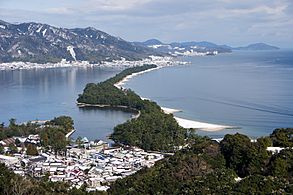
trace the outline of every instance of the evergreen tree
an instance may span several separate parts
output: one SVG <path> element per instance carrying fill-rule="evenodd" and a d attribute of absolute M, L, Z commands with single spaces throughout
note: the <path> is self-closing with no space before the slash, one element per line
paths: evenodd
<path fill-rule="evenodd" d="M 26 148 L 27 149 L 26 152 L 27 155 L 37 156 L 38 155 L 38 151 L 35 145 L 31 144 L 28 144 Z"/>

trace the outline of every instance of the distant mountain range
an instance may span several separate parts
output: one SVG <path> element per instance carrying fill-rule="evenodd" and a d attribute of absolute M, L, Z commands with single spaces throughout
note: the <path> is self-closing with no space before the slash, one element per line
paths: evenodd
<path fill-rule="evenodd" d="M 233 47 L 225 45 L 218 45 L 214 43 L 204 41 L 200 42 L 183 42 L 163 43 L 160 41 L 156 39 L 151 39 L 144 42 L 135 42 L 136 45 L 139 45 L 149 47 L 157 50 L 161 52 L 167 53 L 173 55 L 214 55 L 220 53 L 226 53 L 231 52 L 234 50 L 271 50 L 280 49 L 277 47 L 273 46 L 263 43 L 257 43 L 253 44 L 243 47 Z"/>
<path fill-rule="evenodd" d="M 247 46 L 243 47 L 232 48 L 235 50 L 277 50 L 281 48 L 274 46 L 273 46 L 263 43 L 254 43 L 256 44 L 251 44 Z"/>
<path fill-rule="evenodd" d="M 74 29 L 58 28 L 45 24 L 35 23 L 31 23 L 11 24 L 0 20 L 0 62 L 6 62 L 19 61 L 43 63 L 46 62 L 59 62 L 63 59 L 70 61 L 80 60 L 81 61 L 88 61 L 92 63 L 96 63 L 102 61 L 109 61 L 124 58 L 128 60 L 136 60 L 144 58 L 150 55 L 160 55 L 157 51 L 147 47 L 139 46 L 108 34 L 90 27 L 86 28 L 76 28 Z"/>
<path fill-rule="evenodd" d="M 117 37 L 115 37 L 91 27 L 85 28 L 77 28 L 71 29 L 54 27 L 46 24 L 36 23 L 33 22 L 29 23 L 13 24 L 6 22 L 0 20 L 0 63 L 18 61 L 43 63 L 50 62 L 59 62 L 63 59 L 70 61 L 88 61 L 91 63 L 97 63 L 103 61 L 119 60 L 123 58 L 127 60 L 138 60 L 153 55 L 191 56 L 196 55 L 215 55 L 219 53 L 223 53 L 232 52 L 232 50 L 255 50 L 278 49 L 277 47 L 272 46 L 262 43 L 253 44 L 246 47 L 233 48 L 226 45 L 219 45 L 209 42 L 183 42 L 163 43 L 156 39 L 151 39 L 144 42 L 129 42 Z"/>
<path fill-rule="evenodd" d="M 156 39 L 151 39 L 144 42 L 133 42 L 137 45 L 144 46 L 158 50 L 158 51 L 163 53 L 167 53 L 171 55 L 214 55 L 219 53 L 223 53 L 232 52 L 231 48 L 229 46 L 223 45 L 219 45 L 209 42 L 204 41 L 202 42 L 193 42 L 195 41 L 189 42 L 183 42 L 163 43 Z"/>

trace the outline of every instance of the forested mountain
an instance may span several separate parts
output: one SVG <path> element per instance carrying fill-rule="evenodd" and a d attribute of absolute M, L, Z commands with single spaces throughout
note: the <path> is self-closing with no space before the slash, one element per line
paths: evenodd
<path fill-rule="evenodd" d="M 6 62 L 19 61 L 45 63 L 46 62 L 58 62 L 64 59 L 71 61 L 79 60 L 82 61 L 89 61 L 92 63 L 111 60 L 117 60 L 123 58 L 130 60 L 136 60 L 147 57 L 158 53 L 151 49 L 146 47 L 135 45 L 120 38 L 115 37 L 91 27 L 70 29 L 64 28 L 59 28 L 45 24 L 30 22 L 32 23 L 11 24 L 0 20 L 0 62 Z"/>

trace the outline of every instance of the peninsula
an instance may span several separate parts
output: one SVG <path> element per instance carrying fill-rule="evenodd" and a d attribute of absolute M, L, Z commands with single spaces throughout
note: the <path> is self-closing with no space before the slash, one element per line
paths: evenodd
<path fill-rule="evenodd" d="M 178 125 L 178 124 L 171 114 L 165 114 L 160 107 L 154 102 L 147 100 L 143 100 L 135 93 L 129 89 L 119 89 L 113 85 L 129 75 L 158 67 L 155 65 L 145 65 L 143 66 L 130 68 L 125 70 L 113 77 L 103 82 L 97 84 L 91 83 L 86 86 L 83 93 L 79 97 L 77 100 L 78 103 L 108 105 L 115 107 L 120 107 L 122 106 L 131 109 L 139 110 L 140 114 L 137 118 L 130 120 L 123 124 L 116 126 L 110 137 L 113 140 L 117 143 L 121 143 L 127 145 L 137 146 L 145 150 L 168 151 L 173 151 L 184 144 L 188 131 Z"/>
<path fill-rule="evenodd" d="M 112 139 L 116 142 L 128 145 L 137 146 L 146 150 L 172 151 L 185 144 L 185 140 L 190 136 L 191 129 L 199 129 L 209 131 L 217 131 L 233 127 L 221 125 L 211 124 L 183 119 L 173 116 L 172 109 L 162 108 L 154 102 L 146 99 L 143 99 L 130 89 L 124 89 L 122 86 L 127 80 L 137 75 L 162 67 L 152 64 L 129 68 L 124 70 L 115 76 L 103 82 L 97 84 L 91 83 L 87 84 L 82 94 L 80 94 L 76 104 L 80 107 L 113 107 L 133 110 L 138 112 L 140 114 L 123 124 L 116 126 L 110 137 Z"/>

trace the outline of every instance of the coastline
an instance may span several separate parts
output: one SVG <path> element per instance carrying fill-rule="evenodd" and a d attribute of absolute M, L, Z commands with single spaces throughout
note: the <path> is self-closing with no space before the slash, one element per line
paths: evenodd
<path fill-rule="evenodd" d="M 122 88 L 123 88 L 123 86 L 126 82 L 132 78 L 145 73 L 155 70 L 157 70 L 163 67 L 164 66 L 159 66 L 155 68 L 153 68 L 139 72 L 135 73 L 133 73 L 125 77 L 120 81 L 114 84 L 115 87 L 119 89 Z"/>
<path fill-rule="evenodd" d="M 240 128 L 226 125 L 215 124 L 197 121 L 195 120 L 184 119 L 179 117 L 173 116 L 176 121 L 177 121 L 178 125 L 184 128 L 192 128 L 197 129 L 203 131 L 212 132 L 221 131 L 227 129 L 231 129 Z M 113 85 L 119 89 L 123 89 L 123 85 L 132 78 L 139 75 L 155 70 L 157 70 L 167 66 L 158 66 L 158 67 L 135 73 L 133 73 L 125 77 L 120 81 Z M 167 114 L 173 114 L 177 112 L 181 112 L 183 111 L 171 108 L 162 107 L 160 106 L 163 112 Z M 148 99 L 146 98 L 142 98 L 141 96 L 141 99 Z M 104 105 L 98 105 L 101 106 L 106 106 Z"/>
<path fill-rule="evenodd" d="M 94 107 L 98 108 L 113 109 L 117 109 L 125 111 L 125 110 L 130 111 L 136 114 L 131 117 L 133 119 L 134 119 L 138 118 L 140 115 L 141 114 L 140 110 L 134 109 L 135 108 L 130 108 L 126 106 L 118 105 L 115 106 L 111 105 L 95 104 L 89 104 L 76 102 L 76 105 L 80 108 L 94 108 Z"/>
<path fill-rule="evenodd" d="M 192 120 L 182 118 L 174 116 L 175 119 L 180 126 L 186 128 L 192 128 L 204 131 L 211 132 L 219 131 L 227 129 L 231 129 L 240 128 L 238 127 L 234 127 L 232 126 L 215 124 L 203 122 Z M 173 114 L 179 112 L 183 112 L 180 110 L 170 108 L 162 107 L 160 108 L 167 114 Z"/>
<path fill-rule="evenodd" d="M 70 132 L 65 135 L 66 139 L 70 139 L 68 138 L 77 130 L 74 129 L 73 128 Z"/>
<path fill-rule="evenodd" d="M 59 62 L 55 63 L 49 62 L 41 64 L 40 63 L 26 62 L 14 62 L 0 63 L 0 71 L 11 70 L 19 70 L 40 69 L 62 68 L 70 68 L 75 67 L 88 68 L 97 67 L 106 68 L 104 67 L 113 68 L 126 68 L 138 66 L 141 66 L 145 64 L 155 64 L 158 66 L 164 66 L 167 64 L 171 64 L 175 63 L 180 64 L 187 64 L 184 62 L 176 61 L 175 62 L 174 57 L 170 57 L 164 56 L 166 57 L 156 56 L 149 56 L 148 58 L 144 58 L 140 60 L 132 61 L 127 60 L 123 58 L 119 60 L 106 61 L 102 61 L 98 63 L 91 63 L 88 61 L 67 61 L 64 59 Z"/>
<path fill-rule="evenodd" d="M 215 124 L 203 122 L 193 120 L 185 119 L 178 117 L 174 116 L 175 119 L 180 126 L 184 128 L 191 128 L 203 131 L 212 132 L 221 131 L 227 129 L 235 129 L 240 127 L 238 127 L 229 126 L 223 125 Z"/>

